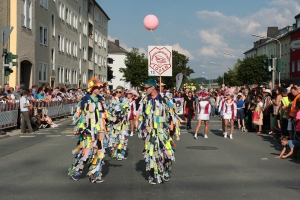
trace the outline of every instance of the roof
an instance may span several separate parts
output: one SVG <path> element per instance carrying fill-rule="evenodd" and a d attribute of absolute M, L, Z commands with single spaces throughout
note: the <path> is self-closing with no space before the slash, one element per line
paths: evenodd
<path fill-rule="evenodd" d="M 94 0 L 95 5 L 100 9 L 107 18 L 109 21 L 110 19 L 109 17 L 106 13 L 101 7 L 96 0 Z"/>
<path fill-rule="evenodd" d="M 122 53 L 126 53 L 127 51 L 123 48 L 120 46 L 119 45 L 119 40 L 115 40 L 115 42 L 113 42 L 109 40 L 108 41 L 108 54 L 113 54 Z"/>

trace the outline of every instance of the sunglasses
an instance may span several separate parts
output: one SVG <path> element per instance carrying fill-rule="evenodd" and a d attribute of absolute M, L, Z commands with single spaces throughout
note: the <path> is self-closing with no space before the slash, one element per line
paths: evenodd
<path fill-rule="evenodd" d="M 122 91 L 116 91 L 116 93 L 120 93 L 121 95 Z"/>
<path fill-rule="evenodd" d="M 144 87 L 145 90 L 147 90 L 153 86 L 148 86 L 150 87 Z"/>

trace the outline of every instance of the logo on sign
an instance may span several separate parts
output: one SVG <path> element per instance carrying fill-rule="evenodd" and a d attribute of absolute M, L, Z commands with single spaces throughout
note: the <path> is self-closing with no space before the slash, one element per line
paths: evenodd
<path fill-rule="evenodd" d="M 171 52 L 166 48 L 165 47 L 161 48 L 155 47 L 149 53 L 150 61 L 150 65 L 149 65 L 154 71 L 160 75 L 167 71 L 167 70 L 171 68 L 171 58 L 172 52 Z"/>

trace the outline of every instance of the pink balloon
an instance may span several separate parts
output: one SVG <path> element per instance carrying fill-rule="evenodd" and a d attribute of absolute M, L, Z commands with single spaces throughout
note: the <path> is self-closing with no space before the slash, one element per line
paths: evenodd
<path fill-rule="evenodd" d="M 146 29 L 151 30 L 155 30 L 158 26 L 159 22 L 157 17 L 155 15 L 149 14 L 151 15 L 147 15 L 144 19 L 144 25 Z"/>

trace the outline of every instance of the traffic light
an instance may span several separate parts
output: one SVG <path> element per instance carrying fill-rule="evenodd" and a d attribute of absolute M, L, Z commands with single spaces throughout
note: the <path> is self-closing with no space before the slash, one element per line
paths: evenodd
<path fill-rule="evenodd" d="M 271 80 L 272 78 L 272 59 L 265 59 L 263 60 L 262 61 L 263 65 L 262 68 L 266 71 L 268 79 Z"/>
<path fill-rule="evenodd" d="M 287 62 L 283 59 L 279 58 L 277 60 L 276 70 L 277 72 L 281 72 L 285 69 L 285 65 L 283 65 Z"/>
<path fill-rule="evenodd" d="M 12 72 L 13 74 L 13 70 L 10 68 L 9 67 L 5 67 L 4 70 L 4 75 L 7 76 L 9 76 Z"/>
<path fill-rule="evenodd" d="M 18 64 L 18 62 L 13 62 L 13 60 L 18 58 L 18 55 L 15 55 L 10 52 L 8 52 L 7 55 L 7 60 L 6 58 L 7 62 L 6 64 L 10 64 L 10 68 L 13 66 L 17 66 Z"/>

